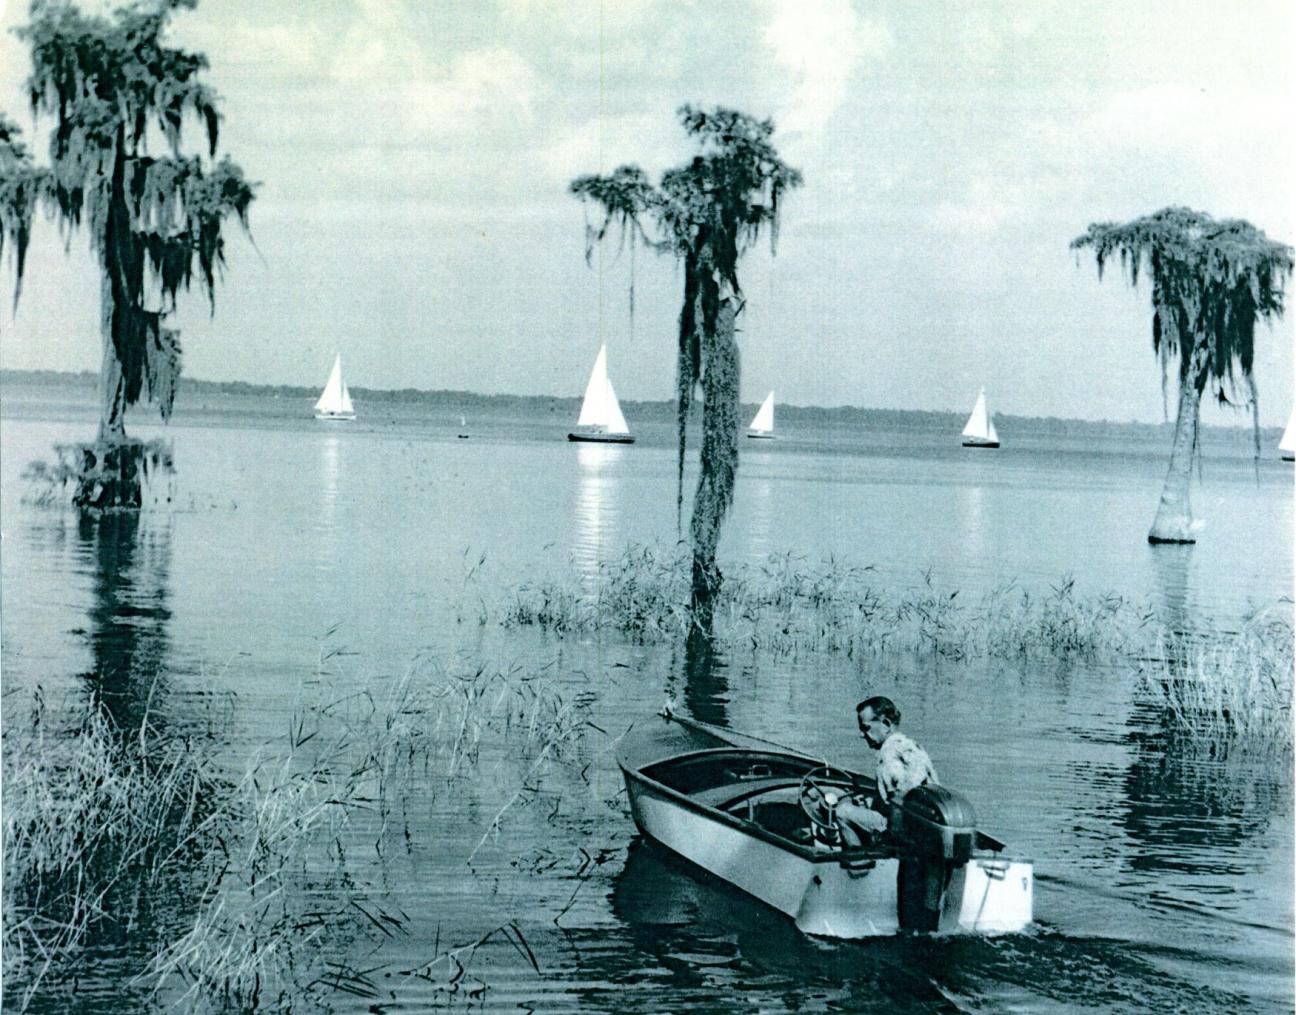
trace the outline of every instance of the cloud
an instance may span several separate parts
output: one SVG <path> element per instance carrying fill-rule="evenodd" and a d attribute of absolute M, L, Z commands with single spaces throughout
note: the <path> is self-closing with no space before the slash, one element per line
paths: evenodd
<path fill-rule="evenodd" d="M 778 117 L 781 127 L 789 132 L 813 136 L 819 134 L 846 97 L 850 80 L 861 60 L 885 56 L 894 42 L 887 27 L 879 22 L 867 21 L 858 16 L 848 0 L 819 0 L 809 3 L 798 0 L 775 0 L 772 17 L 763 35 L 777 62 L 792 72 L 798 80 L 792 93 Z"/>
<path fill-rule="evenodd" d="M 497 47 L 472 51 L 457 57 L 448 75 L 409 82 L 398 86 L 401 102 L 401 118 L 413 135 L 442 135 L 476 131 L 487 125 L 502 128 L 512 123 L 531 121 L 537 84 L 535 75 L 526 60 L 513 50 Z"/>

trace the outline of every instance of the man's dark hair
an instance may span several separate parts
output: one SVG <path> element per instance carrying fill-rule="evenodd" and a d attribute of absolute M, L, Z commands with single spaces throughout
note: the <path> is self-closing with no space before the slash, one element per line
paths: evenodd
<path fill-rule="evenodd" d="M 873 696 L 859 703 L 856 707 L 857 715 L 867 708 L 871 710 L 876 718 L 886 722 L 893 727 L 900 725 L 901 713 L 892 700 L 883 696 Z"/>

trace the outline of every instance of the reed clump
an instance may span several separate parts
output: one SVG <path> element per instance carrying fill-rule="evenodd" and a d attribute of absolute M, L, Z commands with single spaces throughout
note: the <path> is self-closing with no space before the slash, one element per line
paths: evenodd
<path fill-rule="evenodd" d="M 202 742 L 158 732 L 147 713 L 138 730 L 125 733 L 97 706 L 72 731 L 60 731 L 40 695 L 35 695 L 26 723 L 10 725 L 4 735 L 4 887 L 4 969 L 7 997 L 25 1007 L 46 976 L 76 956 L 87 939 L 110 924 L 119 934 L 158 922 L 150 918 L 151 900 L 177 893 L 186 896 L 211 877 L 220 839 L 219 801 L 230 787 Z"/>
<path fill-rule="evenodd" d="M 1293 675 L 1296 671 L 1291 615 L 1270 609 L 1249 620 L 1240 630 L 1202 638 L 1166 636 L 1159 655 L 1140 664 L 1140 684 L 1146 695 L 1168 713 L 1173 730 L 1218 757 L 1237 752 L 1273 752 L 1288 757 L 1293 751 Z"/>
<path fill-rule="evenodd" d="M 390 861 L 402 852 L 435 842 L 442 831 L 414 806 L 434 786 L 479 791 L 507 765 L 501 804 L 484 826 L 477 847 L 498 833 L 508 811 L 534 792 L 534 778 L 547 763 L 560 760 L 583 741 L 589 700 L 536 673 L 515 666 L 499 670 L 422 661 L 387 687 L 375 686 L 304 705 L 292 719 L 286 742 L 266 746 L 244 775 L 231 836 L 240 846 L 205 894 L 198 914 L 187 931 L 153 959 L 144 977 L 172 1005 L 210 1010 L 288 1008 L 305 997 L 340 991 L 362 997 L 379 996 L 367 974 L 338 959 L 350 951 L 341 942 L 406 934 L 410 918 L 386 900 Z"/>
<path fill-rule="evenodd" d="M 1159 626 L 1152 611 L 1116 595 L 1096 596 L 1080 594 L 1071 578 L 1064 578 L 1040 595 L 1009 582 L 976 599 L 939 586 L 929 571 L 913 589 L 884 589 L 873 568 L 847 565 L 832 558 L 815 563 L 791 554 L 778 554 L 757 565 L 744 565 L 727 572 L 715 608 L 715 635 L 719 642 L 791 655 L 817 651 L 841 652 L 851 656 L 888 651 L 926 652 L 948 658 L 998 657 L 1115 659 L 1155 642 Z M 688 549 L 632 546 L 622 556 L 600 565 L 592 591 L 581 592 L 576 581 L 551 579 L 518 588 L 505 603 L 500 617 L 506 626 L 533 625 L 559 635 L 615 630 L 636 641 L 660 641 L 684 636 L 692 620 L 687 609 Z"/>

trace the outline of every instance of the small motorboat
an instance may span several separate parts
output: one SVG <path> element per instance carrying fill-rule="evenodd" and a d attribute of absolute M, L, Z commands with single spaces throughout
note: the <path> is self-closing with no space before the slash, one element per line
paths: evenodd
<path fill-rule="evenodd" d="M 620 744 L 617 759 L 626 783 L 633 818 L 640 831 L 695 864 L 791 917 L 804 933 L 841 938 L 893 935 L 900 931 L 1001 934 L 1024 930 L 1033 918 L 1033 873 L 1030 861 L 1006 857 L 1004 844 L 975 828 L 975 814 L 967 799 L 943 786 L 919 786 L 890 808 L 888 829 L 862 848 L 842 849 L 832 811 L 846 797 L 876 801 L 876 780 L 767 741 L 678 716 L 666 709 L 660 716 L 631 728 Z"/>

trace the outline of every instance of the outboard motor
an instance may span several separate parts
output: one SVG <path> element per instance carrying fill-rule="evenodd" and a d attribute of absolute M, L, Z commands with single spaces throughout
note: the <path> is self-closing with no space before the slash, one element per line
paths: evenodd
<path fill-rule="evenodd" d="M 933 931 L 938 929 L 944 894 L 955 869 L 966 864 L 971 857 L 976 839 L 976 816 L 970 802 L 960 794 L 939 785 L 926 785 L 911 790 L 892 808 L 891 829 L 900 851 L 898 895 L 900 927 L 915 931 Z"/>

